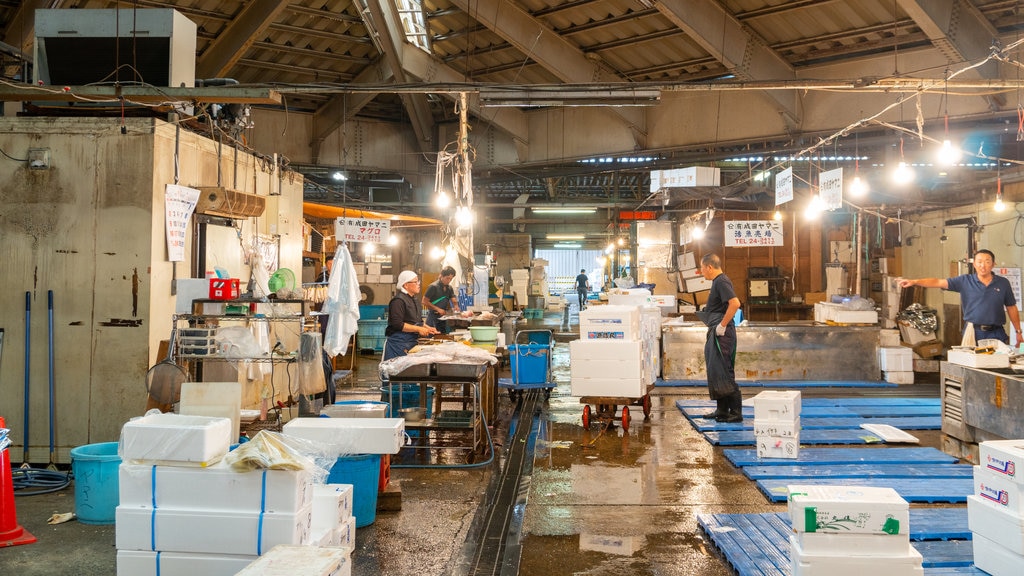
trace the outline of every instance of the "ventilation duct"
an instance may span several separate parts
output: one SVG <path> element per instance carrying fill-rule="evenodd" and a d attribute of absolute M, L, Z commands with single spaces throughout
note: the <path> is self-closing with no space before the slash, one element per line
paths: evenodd
<path fill-rule="evenodd" d="M 265 198 L 263 197 L 221 187 L 198 187 L 201 193 L 195 209 L 196 213 L 233 218 L 257 217 L 262 215 L 265 209 Z"/>

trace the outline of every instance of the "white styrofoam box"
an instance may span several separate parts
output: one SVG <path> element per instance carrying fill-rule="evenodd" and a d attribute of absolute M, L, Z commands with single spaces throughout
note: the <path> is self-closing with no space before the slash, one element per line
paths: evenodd
<path fill-rule="evenodd" d="M 242 388 L 241 382 L 236 381 L 231 382 L 185 382 L 181 384 L 180 396 L 177 413 L 184 415 L 230 418 L 232 422 L 231 443 L 236 443 L 240 432 L 240 419 Z"/>
<path fill-rule="evenodd" d="M 309 540 L 308 545 L 314 547 L 328 547 L 333 546 L 335 536 L 335 532 L 333 529 L 321 528 L 320 529 L 312 528 Z"/>
<path fill-rule="evenodd" d="M 128 421 L 122 427 L 119 450 L 123 461 L 168 462 L 181 462 L 203 465 L 213 464 L 225 455 L 230 447 L 232 421 L 227 418 L 182 415 L 171 413 L 156 413 Z"/>
<path fill-rule="evenodd" d="M 980 465 L 984 467 L 990 472 L 1003 476 L 1016 483 L 1024 483 L 1024 477 L 1016 474 L 1016 470 L 1019 466 L 1024 472 L 1024 439 L 1014 439 L 1012 440 L 986 441 L 979 444 Z"/>
<path fill-rule="evenodd" d="M 879 348 L 878 356 L 880 369 L 883 371 L 913 371 L 912 354 L 912 349 L 898 345 L 895 347 L 887 347 Z"/>
<path fill-rule="evenodd" d="M 885 534 L 851 534 L 831 532 L 796 532 L 793 537 L 805 555 L 850 556 L 907 556 L 910 545 L 909 531 L 893 535 Z"/>
<path fill-rule="evenodd" d="M 309 546 L 292 546 L 280 545 L 273 548 L 239 572 L 236 576 L 292 576 L 296 574 L 307 576 L 341 576 L 351 573 L 351 548 L 321 548 Z"/>
<path fill-rule="evenodd" d="M 571 395 L 576 396 L 600 396 L 609 397 L 642 398 L 647 392 L 647 380 L 640 378 L 631 379 L 609 378 L 571 378 Z"/>
<path fill-rule="evenodd" d="M 382 263 L 378 262 L 367 262 L 366 265 L 367 274 L 374 275 L 380 275 L 382 272 Z"/>
<path fill-rule="evenodd" d="M 612 339 L 632 341 L 640 339 L 640 312 L 638 306 L 615 306 L 610 305 L 594 306 L 579 313 L 579 331 L 581 339 Z"/>
<path fill-rule="evenodd" d="M 1024 554 L 1024 517 L 986 500 L 976 495 L 967 495 L 968 528 L 973 532 L 981 535 L 1017 554 Z"/>
<path fill-rule="evenodd" d="M 686 278 L 685 281 L 686 292 L 690 293 L 699 292 L 705 290 L 710 290 L 712 285 L 712 281 L 706 279 L 702 276 Z"/>
<path fill-rule="evenodd" d="M 952 348 L 947 351 L 947 361 L 951 363 L 978 368 L 1004 368 L 1009 367 L 1009 354 L 977 354 L 970 350 Z"/>
<path fill-rule="evenodd" d="M 652 170 L 650 176 L 650 192 L 653 193 L 665 188 L 707 186 L 719 186 L 721 181 L 721 169 L 716 167 L 691 166 L 693 167 Z"/>
<path fill-rule="evenodd" d="M 884 348 L 889 347 L 896 347 L 900 346 L 900 335 L 899 330 L 893 329 L 879 329 L 880 346 Z"/>
<path fill-rule="evenodd" d="M 893 488 L 832 485 L 795 485 L 788 485 L 788 511 L 794 532 L 828 532 L 882 534 L 896 534 L 909 532 L 909 505 Z"/>
<path fill-rule="evenodd" d="M 901 384 L 914 384 L 914 371 L 887 371 L 882 373 L 885 381 L 890 383 Z"/>
<path fill-rule="evenodd" d="M 799 437 L 801 426 L 799 415 L 797 418 L 780 420 L 774 419 L 758 419 L 755 417 L 753 425 L 755 436 L 769 436 L 787 438 Z"/>
<path fill-rule="evenodd" d="M 1017 554 L 986 537 L 975 533 L 972 538 L 974 566 L 992 576 L 1020 576 L 1024 571 L 1024 555 Z"/>
<path fill-rule="evenodd" d="M 935 332 L 923 332 L 919 330 L 911 323 L 904 321 L 897 321 L 900 331 L 902 340 L 906 343 L 912 346 L 923 342 L 936 339 Z"/>
<path fill-rule="evenodd" d="M 754 407 L 754 420 L 792 420 L 799 417 L 801 409 L 801 395 L 799 391 L 791 390 L 767 390 L 759 393 L 751 399 Z"/>
<path fill-rule="evenodd" d="M 913 371 L 920 373 L 936 373 L 940 372 L 941 365 L 940 364 L 940 360 L 922 359 L 913 359 Z"/>
<path fill-rule="evenodd" d="M 696 268 L 697 264 L 696 265 L 695 254 L 692 252 L 684 252 L 677 255 L 677 267 L 679 270 L 692 269 Z"/>
<path fill-rule="evenodd" d="M 575 340 L 570 342 L 570 375 L 573 380 L 580 378 L 608 378 L 637 379 L 642 378 L 642 347 L 640 341 L 610 340 Z"/>
<path fill-rule="evenodd" d="M 801 549 L 795 537 L 791 536 L 790 540 L 791 550 L 791 576 L 862 576 L 866 574 L 881 574 L 885 576 L 923 576 L 923 557 L 913 546 L 907 545 L 906 555 L 896 556 L 867 555 L 863 556 L 830 555 L 826 554 L 817 555 L 809 554 Z"/>
<path fill-rule="evenodd" d="M 755 439 L 757 454 L 757 458 L 779 458 L 794 459 L 799 457 L 799 435 L 790 437 L 772 436 L 756 436 Z"/>
<path fill-rule="evenodd" d="M 296 418 L 286 423 L 281 430 L 284 434 L 322 443 L 329 446 L 340 454 L 397 454 L 405 442 L 404 418 Z"/>
<path fill-rule="evenodd" d="M 325 529 L 333 532 L 352 515 L 353 486 L 349 484 L 324 484 L 313 486 L 313 514 L 310 528 L 315 532 Z"/>
<path fill-rule="evenodd" d="M 974 487 L 974 494 L 985 500 L 1019 515 L 1024 515 L 1024 484 L 1019 484 L 1005 475 L 990 471 L 979 465 L 974 467 L 973 473 Z"/>
<path fill-rule="evenodd" d="M 259 557 L 253 555 L 208 554 L 185 552 L 165 552 L 130 550 L 118 550 L 116 556 L 117 576 L 233 576 Z"/>
<path fill-rule="evenodd" d="M 236 471 L 222 461 L 213 466 L 204 468 L 173 466 L 157 466 L 123 463 L 119 467 L 119 504 L 127 507 L 192 510 L 294 512 L 308 507 L 313 501 L 313 476 L 309 470 L 257 470 L 246 472 Z"/>
<path fill-rule="evenodd" d="M 356 518 L 352 516 L 347 519 L 336 529 L 334 539 L 334 545 L 342 547 L 354 548 L 356 535 Z"/>
<path fill-rule="evenodd" d="M 116 507 L 116 548 L 120 550 L 153 550 L 165 552 L 195 552 L 215 554 L 263 554 L 277 544 L 305 545 L 309 542 L 312 511 L 310 506 L 293 513 L 225 512 L 194 510 L 146 509 L 120 506 Z"/>
<path fill-rule="evenodd" d="M 380 274 L 379 279 L 380 283 L 385 284 L 393 284 L 396 280 L 395 276 L 391 274 Z"/>

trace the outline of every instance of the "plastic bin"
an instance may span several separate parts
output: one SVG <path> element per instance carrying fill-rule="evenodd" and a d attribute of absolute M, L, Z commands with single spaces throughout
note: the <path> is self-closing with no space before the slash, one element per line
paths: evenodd
<path fill-rule="evenodd" d="M 93 525 L 115 524 L 115 512 L 119 502 L 119 468 L 121 461 L 118 451 L 118 441 L 79 446 L 71 449 L 72 471 L 74 478 L 74 494 L 75 498 L 74 509 L 80 523 Z"/>
<path fill-rule="evenodd" d="M 512 381 L 516 384 L 529 384 L 546 383 L 548 379 L 548 370 L 550 358 L 550 346 L 546 344 L 516 344 L 508 347 Z"/>
<path fill-rule="evenodd" d="M 380 320 L 385 319 L 388 307 L 385 305 L 359 305 L 360 320 Z"/>
<path fill-rule="evenodd" d="M 386 403 L 393 402 L 393 405 L 389 405 L 386 417 L 390 418 L 395 417 L 401 417 L 399 411 L 403 408 L 416 407 L 420 407 L 420 385 L 411 383 L 396 383 L 380 387 L 381 393 L 381 400 Z M 432 386 L 427 386 L 426 410 L 425 417 L 432 418 L 433 400 L 435 391 Z"/>
<path fill-rule="evenodd" d="M 332 484 L 353 484 L 353 514 L 356 519 L 356 528 L 371 525 L 375 520 L 375 516 L 381 469 L 380 454 L 364 454 L 344 456 L 338 458 L 328 474 L 327 483 Z"/>
<path fill-rule="evenodd" d="M 358 322 L 358 330 L 356 336 L 357 347 L 361 350 L 372 350 L 375 352 L 382 352 L 384 348 L 384 344 L 386 339 L 385 332 L 387 325 L 387 320 L 382 320 L 376 319 L 368 320 L 360 319 Z"/>

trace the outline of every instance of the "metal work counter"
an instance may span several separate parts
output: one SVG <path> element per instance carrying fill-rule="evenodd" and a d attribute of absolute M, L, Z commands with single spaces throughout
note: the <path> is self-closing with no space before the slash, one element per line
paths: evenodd
<path fill-rule="evenodd" d="M 881 376 L 878 359 L 879 327 L 832 326 L 809 323 L 782 323 L 748 322 L 748 325 L 737 328 L 736 378 L 741 381 L 764 380 L 877 381 Z M 701 323 L 697 322 L 686 325 L 667 323 L 662 326 L 662 377 L 666 380 L 704 380 L 707 376 L 703 352 L 708 328 Z"/>
<path fill-rule="evenodd" d="M 941 365 L 941 381 L 943 449 L 946 453 L 978 463 L 978 450 L 977 443 L 989 440 L 1016 439 L 1024 438 L 1024 374 L 1019 374 L 1008 368 L 973 368 L 943 361 Z"/>

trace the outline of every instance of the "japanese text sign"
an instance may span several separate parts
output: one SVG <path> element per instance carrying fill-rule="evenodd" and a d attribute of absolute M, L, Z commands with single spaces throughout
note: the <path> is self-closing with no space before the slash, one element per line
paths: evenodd
<path fill-rule="evenodd" d="M 354 217 L 338 217 L 335 223 L 335 237 L 338 241 L 353 242 L 387 243 L 390 233 L 390 220 L 384 220 Z"/>
<path fill-rule="evenodd" d="M 168 261 L 176 262 L 185 260 L 185 247 L 188 222 L 195 208 L 200 194 L 199 190 L 178 185 L 168 184 L 165 188 L 165 223 L 168 253 Z"/>
<path fill-rule="evenodd" d="M 724 225 L 725 229 L 725 247 L 733 247 L 784 246 L 783 226 L 781 222 L 772 220 L 747 220 L 743 221 L 726 221 Z"/>

